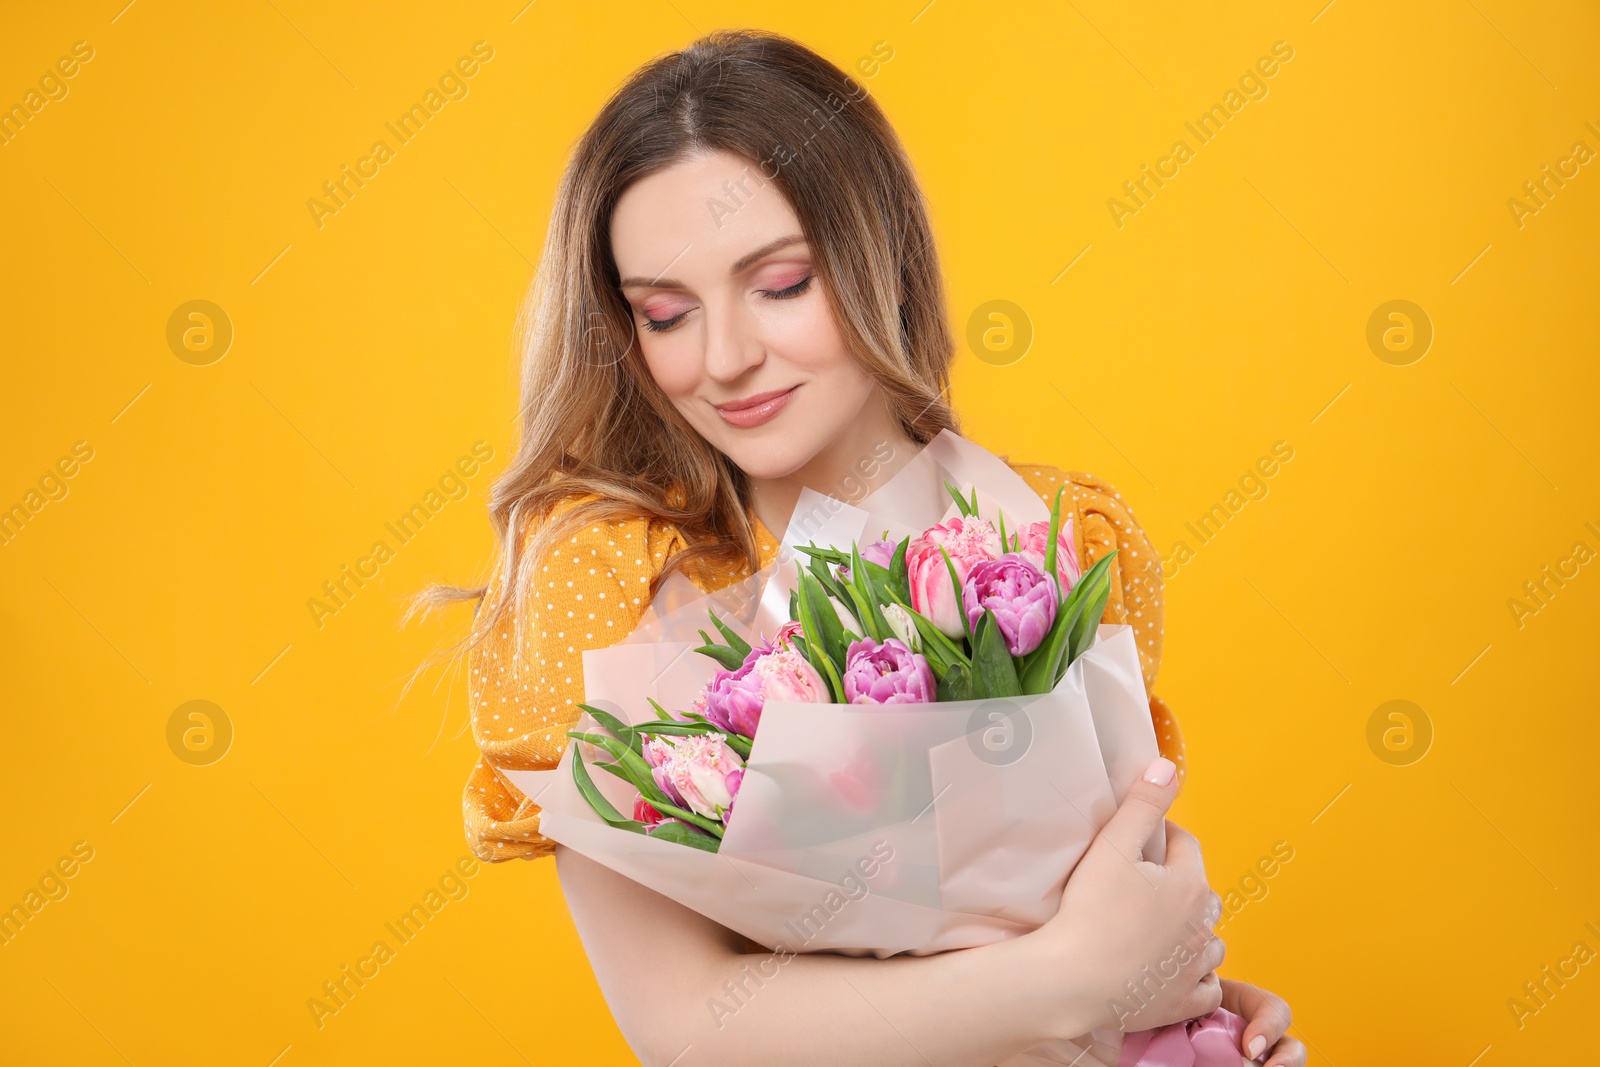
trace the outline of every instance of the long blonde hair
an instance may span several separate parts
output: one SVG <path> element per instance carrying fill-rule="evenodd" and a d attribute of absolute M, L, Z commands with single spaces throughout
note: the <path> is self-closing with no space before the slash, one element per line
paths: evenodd
<path fill-rule="evenodd" d="M 721 150 L 744 158 L 789 199 L 808 242 L 841 334 L 863 369 L 875 377 L 906 436 L 920 444 L 959 424 L 945 396 L 954 346 L 927 207 L 906 154 L 888 121 L 864 88 L 823 57 L 789 38 L 761 30 L 716 31 L 639 69 L 615 92 L 577 144 L 558 188 L 542 259 L 516 328 L 522 354 L 520 432 L 512 461 L 491 487 L 489 510 L 499 546 L 488 584 L 473 589 L 437 584 L 417 594 L 405 615 L 469 598 L 479 603 L 469 647 L 493 631 L 509 610 L 520 623 L 523 596 L 545 551 L 584 525 L 645 516 L 676 525 L 688 546 L 665 560 L 648 593 L 676 569 L 699 565 L 758 568 L 759 552 L 746 510 L 748 482 L 743 472 L 690 426 L 656 384 L 637 349 L 632 311 L 622 297 L 608 237 L 612 211 L 629 184 L 696 154 Z M 551 518 L 556 504 L 575 496 L 579 500 Z"/>

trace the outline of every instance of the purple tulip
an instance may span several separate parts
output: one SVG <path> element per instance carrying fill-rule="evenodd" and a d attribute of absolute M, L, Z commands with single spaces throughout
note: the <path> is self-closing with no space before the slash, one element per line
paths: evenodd
<path fill-rule="evenodd" d="M 880 643 L 869 638 L 852 641 L 847 649 L 843 688 L 847 703 L 893 704 L 898 703 L 927 703 L 935 701 L 936 679 L 929 663 L 920 653 L 914 652 L 898 639 L 889 638 Z"/>
<path fill-rule="evenodd" d="M 1010 654 L 1016 656 L 1025 655 L 1040 646 L 1057 613 L 1057 595 L 1054 583 L 1046 580 L 1040 569 L 1020 553 L 1006 553 L 997 559 L 978 562 L 970 570 L 963 583 L 963 607 L 969 623 L 975 625 L 986 609 L 992 610 Z"/>
<path fill-rule="evenodd" d="M 766 699 L 826 703 L 831 699 L 827 684 L 817 672 L 789 642 L 800 630 L 799 623 L 791 621 L 783 624 L 771 641 L 763 641 L 754 646 L 736 670 L 718 669 L 705 689 L 703 713 L 710 722 L 725 730 L 753 739 Z"/>
<path fill-rule="evenodd" d="M 864 546 L 858 545 L 857 550 L 863 561 L 870 561 L 887 568 L 892 562 L 897 546 L 896 542 L 880 539 Z M 840 564 L 837 570 L 838 576 L 845 583 L 853 580 L 848 564 Z"/>

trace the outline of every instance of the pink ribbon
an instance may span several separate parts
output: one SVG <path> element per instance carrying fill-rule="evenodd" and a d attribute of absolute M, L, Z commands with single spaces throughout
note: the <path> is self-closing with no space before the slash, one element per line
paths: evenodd
<path fill-rule="evenodd" d="M 1125 1038 L 1118 1061 L 1118 1067 L 1238 1067 L 1243 1056 L 1240 1047 L 1246 1022 L 1243 1018 L 1224 1009 L 1218 1009 L 1209 1015 L 1151 1030 L 1132 1033 Z"/>

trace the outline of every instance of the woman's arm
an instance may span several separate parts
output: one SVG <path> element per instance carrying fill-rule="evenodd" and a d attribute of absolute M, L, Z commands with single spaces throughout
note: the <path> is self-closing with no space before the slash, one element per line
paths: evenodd
<path fill-rule="evenodd" d="M 1126 1001 L 1125 982 L 1140 980 L 1147 964 L 1171 974 L 1159 988 L 1148 986 L 1137 1008 L 1137 1030 L 1200 1015 L 1217 1007 L 1221 994 L 1213 971 L 1222 958 L 1222 943 L 1209 933 L 1214 905 L 1194 839 L 1172 825 L 1166 866 L 1139 859 L 1139 847 L 1160 824 L 1177 788 L 1166 763 L 1167 781 L 1138 783 L 1069 878 L 1059 913 L 1037 931 L 1005 942 L 925 957 L 857 958 L 825 954 L 746 953 L 740 935 L 562 846 L 555 850 L 563 891 L 608 1004 L 625 1037 L 644 1064 L 760 1063 L 764 1065 L 931 1064 L 992 1065 L 1051 1038 L 1070 1038 L 1117 1022 L 1113 1002 Z"/>
<path fill-rule="evenodd" d="M 1033 1044 L 1043 1025 L 1044 1007 L 1026 996 L 989 1003 L 977 991 L 1018 982 L 1008 958 L 1011 943 L 926 957 L 857 958 L 826 954 L 746 952 L 746 939 L 709 919 L 559 844 L 555 852 L 562 888 L 615 1021 L 646 1067 L 738 1063 L 766 1065 L 992 1063 Z"/>

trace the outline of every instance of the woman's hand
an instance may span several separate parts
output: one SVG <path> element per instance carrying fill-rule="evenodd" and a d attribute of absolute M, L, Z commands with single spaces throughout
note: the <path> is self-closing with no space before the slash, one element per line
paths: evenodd
<path fill-rule="evenodd" d="M 1247 1024 L 1241 1045 L 1244 1054 L 1252 1060 L 1263 1060 L 1265 1067 L 1304 1067 L 1307 1061 L 1307 1050 L 1301 1042 L 1285 1035 L 1291 1020 L 1290 1008 L 1283 999 L 1270 992 L 1249 984 L 1229 979 L 1221 979 L 1222 1007 L 1244 1018 Z"/>
<path fill-rule="evenodd" d="M 1130 1031 L 1143 1030 L 1208 1014 L 1222 1004 L 1222 985 L 1215 973 L 1225 954 L 1223 942 L 1211 930 L 1221 915 L 1221 901 L 1207 884 L 1198 842 L 1187 831 L 1167 822 L 1167 863 L 1155 864 L 1142 859 L 1142 849 L 1161 824 L 1176 792 L 1173 763 L 1162 758 L 1154 762 L 1098 835 L 1067 881 L 1057 915 L 1018 940 L 1030 946 L 1032 970 L 1047 986 L 1052 1000 L 1075 1008 L 1046 1021 L 1057 1037 L 1072 1038 L 1102 1026 Z"/>

